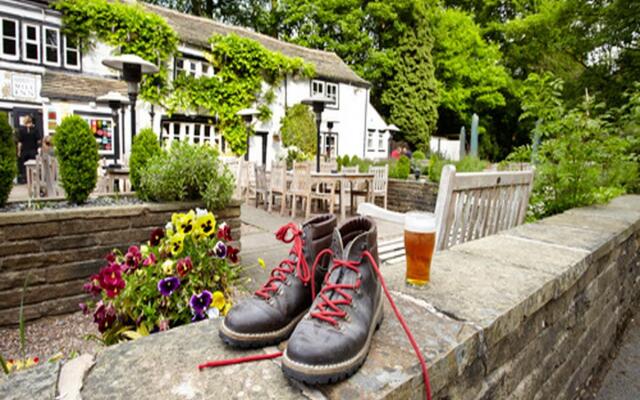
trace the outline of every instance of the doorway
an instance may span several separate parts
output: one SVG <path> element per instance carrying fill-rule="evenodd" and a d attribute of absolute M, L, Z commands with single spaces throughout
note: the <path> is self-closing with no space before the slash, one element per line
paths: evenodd
<path fill-rule="evenodd" d="M 266 165 L 267 159 L 267 144 L 268 132 L 257 132 L 251 136 L 249 141 L 248 156 L 248 160 L 256 163 L 256 165 Z"/>
<path fill-rule="evenodd" d="M 15 129 L 18 143 L 23 143 L 21 153 L 18 160 L 19 174 L 18 179 L 19 183 L 26 183 L 26 173 L 25 164 L 28 160 L 35 159 L 42 142 L 43 136 L 43 115 L 41 109 L 13 108 L 13 125 Z M 31 130 L 27 130 L 26 123 L 27 117 L 31 117 L 34 126 Z M 34 135 L 33 140 L 25 140 L 22 135 Z"/>

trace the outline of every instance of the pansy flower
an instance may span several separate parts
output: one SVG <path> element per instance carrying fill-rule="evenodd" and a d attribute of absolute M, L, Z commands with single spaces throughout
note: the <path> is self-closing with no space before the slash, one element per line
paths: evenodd
<path fill-rule="evenodd" d="M 161 266 L 162 271 L 165 275 L 169 275 L 173 274 L 174 262 L 173 260 L 169 259 L 168 259 L 164 261 Z"/>
<path fill-rule="evenodd" d="M 176 277 L 168 277 L 159 281 L 157 287 L 162 296 L 169 296 L 175 292 L 180 286 L 180 280 Z"/>
<path fill-rule="evenodd" d="M 116 262 L 116 256 L 112 251 L 105 256 L 105 260 L 110 263 L 112 263 Z"/>
<path fill-rule="evenodd" d="M 154 253 L 150 253 L 143 261 L 143 266 L 148 267 L 154 265 L 157 261 L 157 259 Z"/>
<path fill-rule="evenodd" d="M 126 272 L 132 272 L 138 268 L 139 264 L 142 259 L 142 254 L 137 246 L 130 246 L 126 254 L 125 255 L 124 264 L 126 267 Z"/>
<path fill-rule="evenodd" d="M 226 302 L 224 295 L 221 291 L 216 291 L 213 293 L 212 300 L 212 305 L 219 310 L 223 310 L 225 306 Z"/>
<path fill-rule="evenodd" d="M 169 249 L 172 255 L 176 256 L 180 254 L 182 252 L 184 243 L 184 239 L 185 235 L 182 233 L 175 233 L 169 240 Z"/>
<path fill-rule="evenodd" d="M 205 214 L 198 217 L 196 221 L 196 229 L 199 233 L 205 237 L 209 237 L 216 233 L 215 228 L 216 221 L 214 215 L 209 212 Z"/>
<path fill-rule="evenodd" d="M 231 229 L 227 223 L 226 222 L 221 224 L 220 225 L 217 234 L 218 239 L 221 239 L 225 241 L 230 241 L 232 240 L 231 235 Z"/>
<path fill-rule="evenodd" d="M 193 267 L 193 265 L 190 256 L 186 257 L 186 258 L 179 260 L 176 266 L 177 271 L 180 277 L 184 277 Z"/>
<path fill-rule="evenodd" d="M 121 267 L 120 265 L 113 263 L 106 267 L 102 268 L 99 273 L 99 277 L 100 287 L 106 291 L 108 297 L 112 298 L 117 296 L 120 292 L 125 286 L 125 282 L 123 278 L 122 279 Z"/>
<path fill-rule="evenodd" d="M 102 291 L 102 289 L 100 285 L 100 278 L 99 274 L 92 274 L 90 277 L 89 282 L 83 285 L 83 290 L 87 293 L 89 293 L 94 296 L 99 296 Z"/>
<path fill-rule="evenodd" d="M 239 249 L 235 248 L 231 246 L 227 246 L 227 258 L 234 264 L 238 262 L 238 257 Z"/>
<path fill-rule="evenodd" d="M 163 229 L 161 228 L 156 228 L 151 232 L 149 242 L 151 246 L 157 246 L 159 245 L 162 238 L 164 238 L 165 234 Z"/>
<path fill-rule="evenodd" d="M 191 321 L 197 321 L 205 318 L 205 311 L 208 309 L 212 302 L 212 295 L 210 291 L 205 290 L 199 294 L 195 294 L 191 296 L 189 303 L 192 310 L 194 316 Z"/>
<path fill-rule="evenodd" d="M 98 328 L 99 332 L 104 333 L 113 323 L 116 319 L 116 313 L 114 308 L 110 305 L 107 306 L 101 301 L 97 303 L 96 311 L 95 309 L 94 314 L 94 322 L 98 324 Z"/>
<path fill-rule="evenodd" d="M 226 257 L 227 253 L 227 247 L 222 241 L 218 241 L 215 246 L 214 249 L 215 255 L 219 258 L 223 259 Z"/>
<path fill-rule="evenodd" d="M 172 223 L 176 228 L 179 233 L 183 233 L 185 235 L 191 234 L 194 228 L 195 218 L 195 214 L 193 210 L 192 210 L 185 214 L 180 214 L 179 217 L 174 220 L 172 218 Z"/>

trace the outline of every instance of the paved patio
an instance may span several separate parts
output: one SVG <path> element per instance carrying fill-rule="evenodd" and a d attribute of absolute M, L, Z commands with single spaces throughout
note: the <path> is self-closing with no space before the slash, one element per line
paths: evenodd
<path fill-rule="evenodd" d="M 286 257 L 291 245 L 282 243 L 275 238 L 275 233 L 278 228 L 291 221 L 290 217 L 283 217 L 275 212 L 270 213 L 261 208 L 257 208 L 244 203 L 241 208 L 242 231 L 241 246 L 242 263 L 246 268 L 247 274 L 250 280 L 247 284 L 247 289 L 253 291 L 266 281 L 270 270 Z M 378 228 L 378 241 L 384 241 L 400 237 L 403 233 L 403 226 L 385 221 L 376 221 Z M 263 259 L 267 266 L 266 271 L 259 267 L 257 261 L 259 257 Z M 299 216 L 293 219 L 300 224 L 305 219 Z"/>

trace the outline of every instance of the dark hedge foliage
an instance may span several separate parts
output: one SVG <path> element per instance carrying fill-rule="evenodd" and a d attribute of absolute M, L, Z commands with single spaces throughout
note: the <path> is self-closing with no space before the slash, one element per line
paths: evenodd
<path fill-rule="evenodd" d="M 0 113 L 0 208 L 5 205 L 12 188 L 14 179 L 17 174 L 17 166 L 16 145 L 13 136 L 13 132 L 11 127 L 8 122 L 8 117 L 6 113 Z"/>

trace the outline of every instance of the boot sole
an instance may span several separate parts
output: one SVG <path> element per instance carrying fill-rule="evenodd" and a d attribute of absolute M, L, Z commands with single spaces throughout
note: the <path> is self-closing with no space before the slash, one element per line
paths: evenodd
<path fill-rule="evenodd" d="M 260 333 L 243 333 L 235 331 L 227 327 L 224 320 L 221 323 L 219 329 L 219 336 L 225 344 L 231 347 L 244 349 L 264 347 L 277 344 L 287 339 L 291 334 L 293 330 L 298 323 L 304 316 L 308 310 L 305 310 L 284 327 L 275 331 Z"/>
<path fill-rule="evenodd" d="M 372 339 L 374 332 L 378 330 L 383 320 L 383 301 L 381 292 L 381 297 L 378 308 L 374 317 L 376 323 L 371 326 L 365 345 L 355 356 L 348 360 L 336 364 L 320 365 L 313 365 L 301 363 L 289 359 L 286 350 L 283 357 L 282 366 L 283 373 L 288 377 L 309 385 L 320 385 L 339 382 L 352 376 L 358 371 L 365 361 L 369 353 Z"/>

